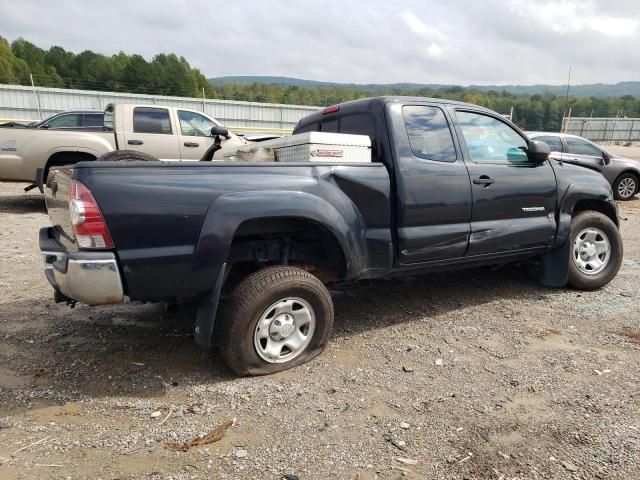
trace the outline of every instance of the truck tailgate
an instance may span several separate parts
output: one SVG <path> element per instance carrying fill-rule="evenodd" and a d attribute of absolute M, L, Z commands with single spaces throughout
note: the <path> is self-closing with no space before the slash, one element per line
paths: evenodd
<path fill-rule="evenodd" d="M 53 227 L 55 238 L 70 251 L 75 251 L 77 248 L 69 214 L 69 206 L 73 169 L 72 167 L 52 169 L 49 173 L 44 190 L 47 209 Z"/>

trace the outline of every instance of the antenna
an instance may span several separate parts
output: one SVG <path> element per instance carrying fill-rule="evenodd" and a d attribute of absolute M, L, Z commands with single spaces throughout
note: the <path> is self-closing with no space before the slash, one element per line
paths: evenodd
<path fill-rule="evenodd" d="M 569 95 L 570 84 L 571 76 L 571 71 L 572 67 L 570 65 L 569 69 L 567 87 L 565 99 L 565 104 L 563 116 L 563 121 L 566 116 L 567 112 Z M 569 125 L 565 125 L 565 131 L 568 126 Z"/>

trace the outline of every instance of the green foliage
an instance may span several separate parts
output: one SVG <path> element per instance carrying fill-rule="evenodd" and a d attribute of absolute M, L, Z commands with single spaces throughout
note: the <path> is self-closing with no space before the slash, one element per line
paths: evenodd
<path fill-rule="evenodd" d="M 528 130 L 538 130 L 559 131 L 565 108 L 565 97 L 549 93 L 530 95 L 516 95 L 503 91 L 482 91 L 478 89 L 460 87 L 416 88 L 376 86 L 367 91 L 367 86 L 356 87 L 348 86 L 333 86 L 329 87 L 270 84 L 255 82 L 251 84 L 243 82 L 231 83 L 215 81 L 212 85 L 218 97 L 235 100 L 314 105 L 324 106 L 369 96 L 386 95 L 402 95 L 450 99 L 484 106 L 503 114 L 509 114 L 513 107 L 513 121 L 522 128 Z M 574 116 L 610 117 L 622 114 L 628 117 L 640 117 L 640 100 L 628 95 L 617 98 L 578 98 L 570 97 L 568 104 Z"/>
<path fill-rule="evenodd" d="M 154 94 L 189 97 L 201 97 L 204 91 L 206 98 L 215 98 L 215 92 L 206 78 L 199 70 L 191 68 L 187 60 L 172 54 L 158 54 L 149 63 L 140 55 L 128 55 L 122 52 L 108 57 L 88 50 L 75 54 L 55 45 L 46 51 L 20 37 L 10 45 L 0 36 L 0 83 L 30 85 L 30 74 L 37 86 Z"/>
<path fill-rule="evenodd" d="M 281 78 L 273 78 L 269 81 L 248 81 L 249 77 L 231 77 L 208 81 L 200 71 L 191 67 L 185 58 L 170 54 L 158 54 L 150 61 L 137 54 L 129 55 L 122 52 L 108 57 L 88 50 L 77 54 L 56 46 L 44 50 L 21 38 L 10 44 L 0 37 L 0 83 L 29 85 L 31 73 L 37 86 L 71 88 L 192 97 L 201 97 L 203 89 L 206 97 L 245 101 L 322 106 L 377 95 L 403 95 L 442 98 L 474 103 L 507 115 L 513 107 L 513 121 L 526 130 L 559 130 L 566 105 L 565 97 L 558 91 L 550 90 L 540 94 L 531 94 L 533 87 L 508 86 L 504 87 L 469 87 L 413 84 L 375 85 L 337 84 Z M 619 115 L 630 117 L 640 117 L 640 100 L 631 95 L 604 97 L 595 95 L 605 87 L 616 87 L 611 92 L 631 91 L 633 82 L 611 86 L 577 86 L 575 90 L 591 87 L 590 96 L 570 97 L 568 104 L 574 116 L 609 117 Z"/>

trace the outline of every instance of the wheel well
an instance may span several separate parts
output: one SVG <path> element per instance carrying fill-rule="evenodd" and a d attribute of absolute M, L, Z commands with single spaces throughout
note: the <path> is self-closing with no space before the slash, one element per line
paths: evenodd
<path fill-rule="evenodd" d="M 343 278 L 346 272 L 346 263 L 341 247 L 332 233 L 319 223 L 304 218 L 273 217 L 248 220 L 238 226 L 228 256 L 227 264 L 232 266 L 228 274 L 244 276 L 268 265 L 293 265 L 308 271 L 326 283 Z"/>
<path fill-rule="evenodd" d="M 616 181 L 622 176 L 626 174 L 630 174 L 634 176 L 636 179 L 636 181 L 640 183 L 640 175 L 637 171 L 633 170 L 626 170 L 624 171 L 623 171 L 617 176 L 615 181 Z"/>
<path fill-rule="evenodd" d="M 57 152 L 52 155 L 47 161 L 45 167 L 45 177 L 46 179 L 46 174 L 51 167 L 64 165 L 73 164 L 83 161 L 92 161 L 97 158 L 93 155 L 88 153 L 82 152 Z"/>
<path fill-rule="evenodd" d="M 619 222 L 617 212 L 614 206 L 608 203 L 600 201 L 588 199 L 583 200 L 579 200 L 575 205 L 573 209 L 572 216 L 576 216 L 578 213 L 589 210 L 596 211 L 602 213 L 610 218 L 615 224 L 619 226 Z"/>

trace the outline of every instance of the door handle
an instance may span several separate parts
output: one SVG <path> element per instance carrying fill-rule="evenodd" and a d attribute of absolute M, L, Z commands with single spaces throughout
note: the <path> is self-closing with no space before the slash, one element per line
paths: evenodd
<path fill-rule="evenodd" d="M 199 147 L 199 144 L 194 142 L 185 142 L 184 145 L 186 147 Z"/>
<path fill-rule="evenodd" d="M 128 140 L 127 144 L 128 143 L 130 145 L 142 145 L 145 143 L 141 140 Z"/>
<path fill-rule="evenodd" d="M 474 179 L 473 178 L 473 183 L 479 185 L 483 185 L 486 187 L 490 186 L 491 184 L 495 183 L 495 180 L 486 175 L 483 175 L 479 177 Z"/>

